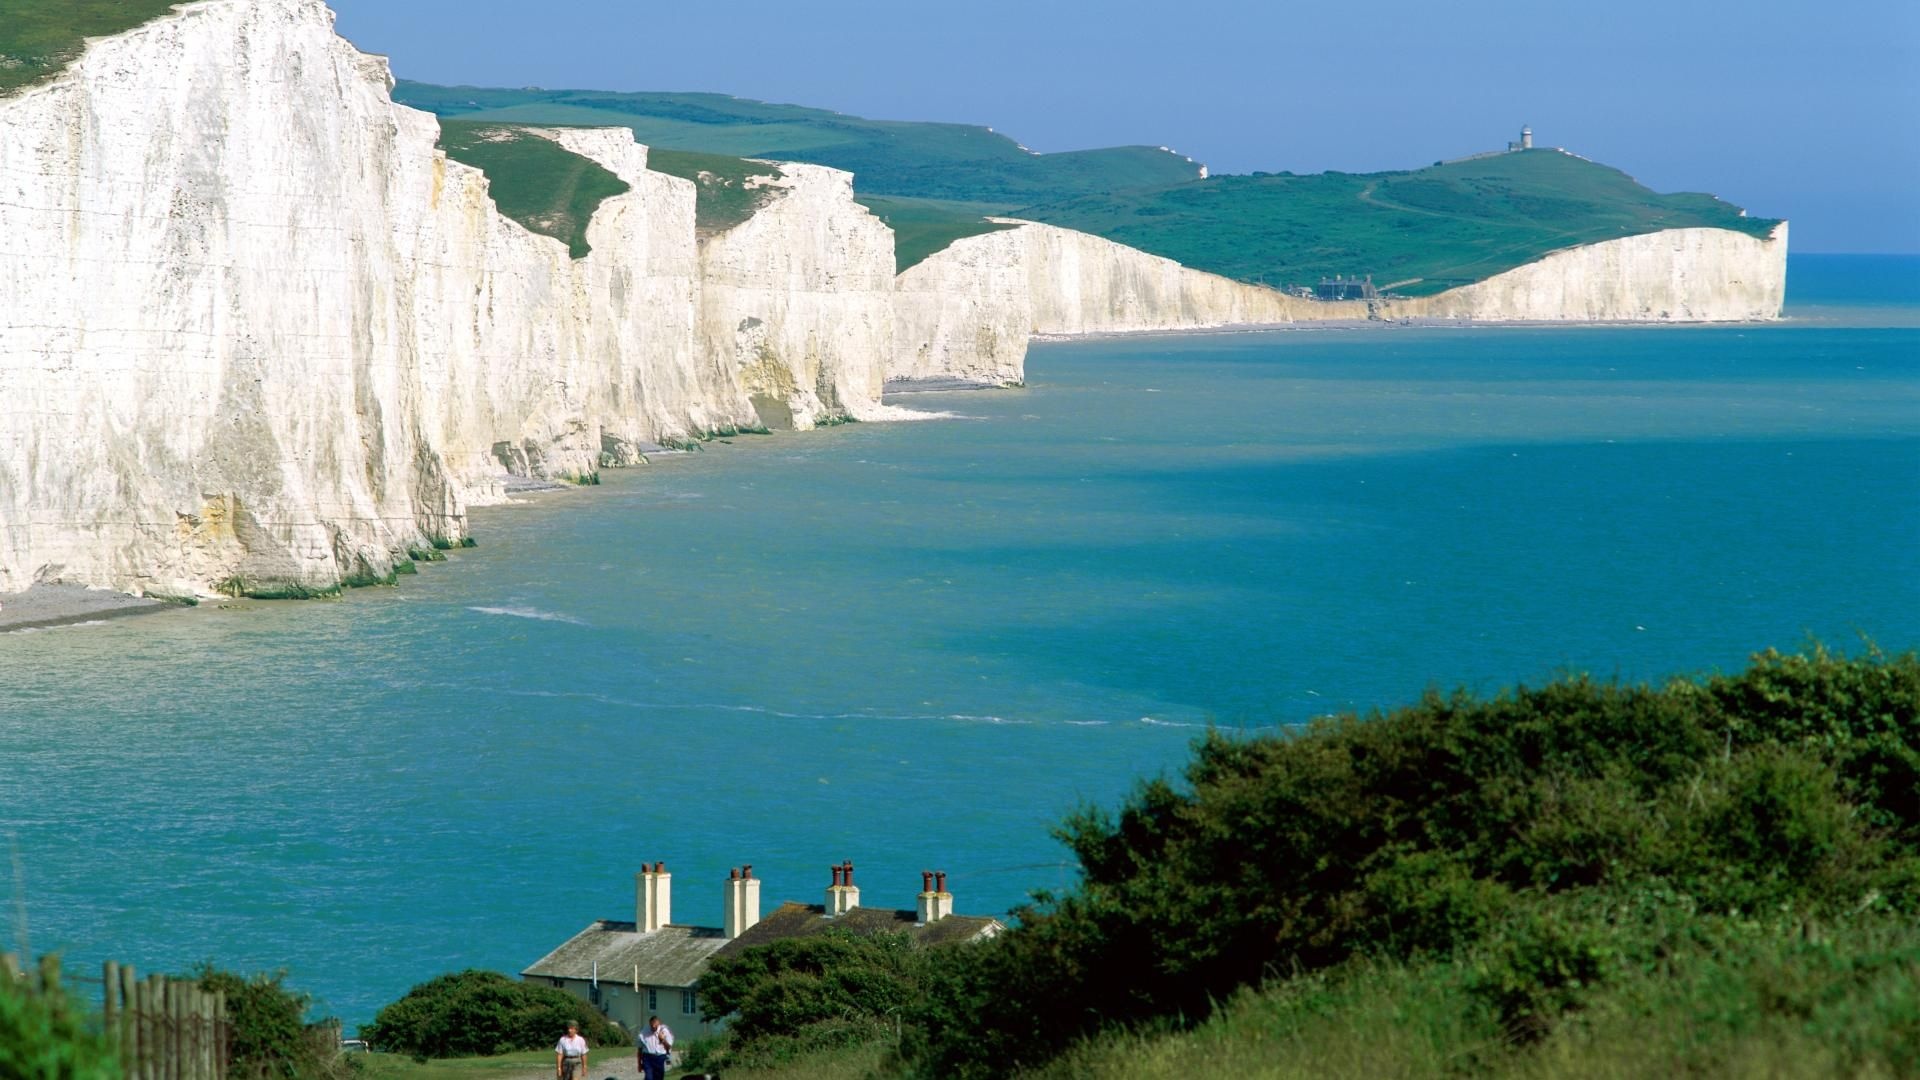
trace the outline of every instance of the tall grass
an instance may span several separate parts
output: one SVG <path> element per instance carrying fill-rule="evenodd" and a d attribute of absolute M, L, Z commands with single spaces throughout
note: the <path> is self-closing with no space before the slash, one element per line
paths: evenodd
<path fill-rule="evenodd" d="M 165 14 L 182 0 L 8 0 L 0 6 L 0 96 L 60 74 L 82 53 L 85 39 L 125 32 Z"/>

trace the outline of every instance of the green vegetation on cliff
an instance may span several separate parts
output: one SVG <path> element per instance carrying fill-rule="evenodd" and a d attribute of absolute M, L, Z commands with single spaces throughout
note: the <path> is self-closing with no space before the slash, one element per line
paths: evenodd
<path fill-rule="evenodd" d="M 1615 169 L 1555 150 L 1489 154 L 1415 170 L 1366 174 L 1256 174 L 1197 179 L 1198 167 L 1175 154 L 1141 146 L 1037 155 L 989 129 L 962 125 L 874 121 L 827 111 L 707 94 L 625 93 L 439 87 L 402 81 L 395 95 L 403 102 L 445 115 L 505 122 L 625 126 L 649 146 L 825 164 L 854 172 L 857 197 L 897 229 L 901 270 L 961 237 L 994 230 L 988 215 L 1026 218 L 1087 232 L 1207 271 L 1249 282 L 1310 285 L 1327 275 L 1367 275 L 1406 294 L 1425 295 L 1490 277 L 1564 248 L 1672 228 L 1715 227 L 1766 237 L 1777 221 L 1744 217 L 1739 209 L 1705 194 L 1657 194 Z"/>
<path fill-rule="evenodd" d="M 963 238 L 1010 229 L 1016 226 L 988 221 L 988 215 L 998 215 L 1003 209 L 989 205 L 863 195 L 856 195 L 857 200 L 890 227 L 895 234 L 896 272 L 901 272 Z"/>
<path fill-rule="evenodd" d="M 402 80 L 395 91 L 396 101 L 446 117 L 530 125 L 615 126 L 632 128 L 639 141 L 651 147 L 820 164 L 852 171 L 861 194 L 1022 206 L 1129 187 L 1158 186 L 1195 178 L 1199 167 L 1177 155 L 1151 147 L 1127 147 L 1037 155 L 985 127 L 956 124 L 871 120 L 825 110 L 702 93 L 618 93 L 595 91 L 442 87 Z"/>
<path fill-rule="evenodd" d="M 536 233 L 566 242 L 573 258 L 580 259 L 590 252 L 585 233 L 595 211 L 606 199 L 628 192 L 629 185 L 604 167 L 541 136 L 508 125 L 443 120 L 439 146 L 451 159 L 481 170 L 489 180 L 491 195 L 503 215 Z"/>
<path fill-rule="evenodd" d="M 703 1056 L 735 1077 L 805 1059 L 833 1076 L 836 1061 L 890 1053 L 888 1072 L 925 1076 L 1448 1075 L 1743 1075 L 1900 1076 L 1920 1070 L 1920 665 L 1914 655 L 1844 658 L 1816 648 L 1810 655 L 1761 654 L 1740 674 L 1632 687 L 1577 677 L 1487 698 L 1438 693 L 1390 714 L 1331 718 L 1289 735 L 1203 738 L 1182 778 L 1147 781 L 1116 811 L 1086 808 L 1058 831 L 1083 868 L 1081 884 L 1019 913 L 1019 925 L 989 943 L 940 949 L 891 967 L 857 955 L 844 971 L 740 959 L 724 972 L 725 999 L 756 1016 Z"/>
<path fill-rule="evenodd" d="M 745 222 L 780 190 L 766 181 L 780 177 L 778 166 L 724 155 L 648 148 L 648 168 L 652 170 L 692 181 L 696 187 L 696 229 L 702 235 L 725 231 Z"/>
<path fill-rule="evenodd" d="M 1765 237 L 1778 222 L 1742 216 L 1739 209 L 1705 194 L 1656 194 L 1618 170 L 1562 152 L 1542 149 L 1489 155 L 1405 172 L 1297 175 L 1289 173 L 1218 177 L 1160 188 L 1117 191 L 1022 208 L 1012 215 L 1088 232 L 1224 276 L 1274 285 L 1312 284 L 1324 276 L 1372 274 L 1378 285 L 1419 296 L 1489 278 L 1563 248 L 1672 228 L 1713 226 Z"/>
<path fill-rule="evenodd" d="M 970 125 L 870 120 L 830 111 L 709 94 L 443 87 L 401 80 L 394 97 L 404 104 L 461 120 L 533 125 L 626 127 L 656 152 L 650 167 L 684 176 L 660 150 L 820 164 L 853 172 L 857 198 L 895 229 L 897 265 L 903 270 L 959 238 L 1003 229 L 985 219 L 1016 207 L 1135 187 L 1158 187 L 1196 178 L 1198 166 L 1173 152 L 1141 146 L 1036 155 L 988 128 Z M 732 210 L 716 210 L 710 220 L 728 220 Z"/>
<path fill-rule="evenodd" d="M 0 97 L 15 89 L 50 78 L 65 70 L 83 51 L 85 38 L 123 33 L 165 14 L 183 0 L 5 0 L 0 3 Z"/>

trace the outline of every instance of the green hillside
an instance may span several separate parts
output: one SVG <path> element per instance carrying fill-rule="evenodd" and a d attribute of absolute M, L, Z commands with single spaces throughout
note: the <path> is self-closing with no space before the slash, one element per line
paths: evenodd
<path fill-rule="evenodd" d="M 896 272 L 903 271 L 962 238 L 1010 229 L 1016 226 L 987 221 L 986 216 L 1004 213 L 1003 208 L 986 204 L 920 199 L 894 198 L 856 194 L 856 198 L 895 232 Z"/>
<path fill-rule="evenodd" d="M 117 34 L 136 27 L 170 11 L 179 0 L 0 0 L 0 95 L 58 74 L 82 53 L 85 38 Z"/>
<path fill-rule="evenodd" d="M 1743 217 L 1739 209 L 1705 194 L 1658 194 L 1612 168 L 1555 150 L 1490 154 L 1415 170 L 1364 174 L 1259 174 L 1198 179 L 1195 164 L 1163 150 L 1139 146 L 1039 155 L 986 128 L 952 124 L 876 121 L 823 110 L 708 94 L 624 93 L 443 87 L 401 81 L 398 100 L 446 116 L 516 123 L 629 127 L 647 145 L 677 150 L 810 162 L 853 171 L 857 197 L 896 229 L 901 270 L 962 237 L 994 230 L 987 216 L 1015 216 L 1077 229 L 1232 278 L 1275 285 L 1309 285 L 1324 276 L 1372 274 L 1377 284 L 1418 296 L 1485 279 L 1562 248 L 1676 227 L 1722 227 L 1765 237 L 1776 221 Z"/>
<path fill-rule="evenodd" d="M 505 125 L 462 121 L 443 122 L 439 146 L 449 158 L 481 170 L 488 177 L 491 194 L 502 214 L 534 232 L 566 242 L 575 260 L 590 252 L 585 233 L 594 212 L 605 199 L 628 192 L 630 186 L 602 166 L 547 139 Z"/>
<path fill-rule="evenodd" d="M 756 179 L 777 177 L 781 171 L 775 166 L 724 155 L 649 148 L 648 167 L 652 170 L 692 181 L 696 186 L 696 230 L 703 235 L 724 231 L 744 222 L 762 205 L 766 203 L 775 189 L 753 183 Z"/>
<path fill-rule="evenodd" d="M 1330 717 L 1280 732 L 1203 735 L 1182 772 L 1144 780 L 1115 808 L 1084 806 L 1053 830 L 1081 871 L 1076 882 L 1015 911 L 1010 929 L 985 942 L 916 948 L 908 938 L 810 937 L 715 959 L 702 982 L 707 1017 L 732 1014 L 725 1034 L 689 1048 L 690 1064 L 741 1078 L 900 1076 L 1056 1080 L 1210 1077 L 1893 1077 L 1920 1075 L 1920 658 L 1873 650 L 1849 659 L 1815 645 L 1806 654 L 1757 653 L 1745 671 L 1631 686 L 1577 675 L 1488 695 L 1436 691 L 1393 711 Z"/>
<path fill-rule="evenodd" d="M 854 172 L 857 197 L 896 230 L 897 268 L 903 270 L 962 237 L 1004 229 L 985 218 L 1021 206 L 1141 186 L 1156 187 L 1195 179 L 1199 166 L 1171 152 L 1140 146 L 1037 155 L 987 128 L 960 124 L 878 121 L 817 109 L 699 93 L 618 93 L 595 91 L 444 87 L 402 80 L 394 92 L 397 101 L 447 118 L 524 125 L 628 127 L 640 142 L 656 149 L 820 164 Z"/>
<path fill-rule="evenodd" d="M 1377 284 L 1415 295 L 1434 293 L 1510 270 L 1561 248 L 1676 227 L 1709 226 L 1766 236 L 1777 221 L 1742 216 L 1739 209 L 1705 194 L 1656 194 L 1618 170 L 1554 149 L 1488 155 L 1407 172 L 1229 175 L 1160 188 L 1119 191 L 1022 208 L 1013 215 L 1084 231 L 1226 276 L 1273 285 L 1310 284 L 1323 276 L 1372 274 Z"/>
<path fill-rule="evenodd" d="M 441 87 L 402 80 L 395 91 L 396 101 L 443 116 L 508 123 L 629 127 L 650 147 L 815 163 L 852 171 L 861 194 L 1023 206 L 1126 188 L 1172 184 L 1196 178 L 1199 167 L 1176 154 L 1143 146 L 1036 155 L 985 127 L 942 123 L 878 121 L 813 108 L 766 103 L 716 94 L 481 89 L 470 87 Z"/>

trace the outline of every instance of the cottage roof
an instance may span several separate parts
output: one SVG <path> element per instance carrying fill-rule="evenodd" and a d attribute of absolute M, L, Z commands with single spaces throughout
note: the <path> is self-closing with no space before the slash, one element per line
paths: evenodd
<path fill-rule="evenodd" d="M 828 917 L 824 906 L 788 901 L 731 941 L 723 943 L 715 955 L 731 956 L 745 949 L 788 938 L 807 936 L 838 928 L 860 933 L 907 933 L 919 944 L 930 945 L 969 941 L 996 933 L 1002 926 L 991 917 L 951 915 L 930 923 L 919 923 L 915 910 L 857 907 L 837 917 Z"/>
<path fill-rule="evenodd" d="M 600 919 L 521 972 L 523 976 L 585 980 L 598 975 L 599 980 L 617 985 L 634 981 L 636 966 L 640 984 L 667 987 L 690 987 L 703 975 L 710 957 L 729 942 L 721 929 L 672 924 L 652 932 L 638 932 L 635 923 Z"/>

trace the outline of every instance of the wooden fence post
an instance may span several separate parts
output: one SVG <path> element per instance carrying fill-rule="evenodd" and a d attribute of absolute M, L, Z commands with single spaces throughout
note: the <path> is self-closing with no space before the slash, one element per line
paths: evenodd
<path fill-rule="evenodd" d="M 142 1080 L 160 1080 L 163 1075 L 162 1063 L 166 1052 L 166 1033 L 162 1015 L 164 1003 L 163 982 L 159 975 L 150 975 L 145 983 L 142 1007 L 145 1032 L 143 1039 L 145 1050 L 141 1072 Z"/>
<path fill-rule="evenodd" d="M 200 1077 L 204 1080 L 214 1080 L 213 1051 L 212 995 L 204 990 L 197 990 L 196 1028 L 198 1033 L 199 1045 L 198 1065 Z"/>
<path fill-rule="evenodd" d="M 129 1078 L 137 1077 L 141 1052 L 137 995 L 137 974 L 132 965 L 120 967 L 118 991 L 122 1004 L 121 1026 L 120 1031 L 124 1074 Z"/>
<path fill-rule="evenodd" d="M 184 1080 L 181 1074 L 180 1065 L 183 1054 L 184 1034 L 180 1021 L 182 1001 L 182 985 L 169 977 L 164 984 L 166 1006 L 164 1010 L 167 1025 L 169 1050 L 163 1063 L 165 1068 L 164 1080 Z"/>
<path fill-rule="evenodd" d="M 224 991 L 216 991 L 214 995 L 214 1013 L 216 1038 L 215 1044 L 216 1060 L 215 1075 L 217 1080 L 227 1080 L 231 1064 L 231 1035 L 228 1025 L 227 1004 Z"/>
<path fill-rule="evenodd" d="M 102 1013 L 104 1030 L 112 1037 L 117 1038 L 120 1012 L 117 996 L 119 965 L 110 959 L 102 964 L 102 984 L 103 990 Z"/>

